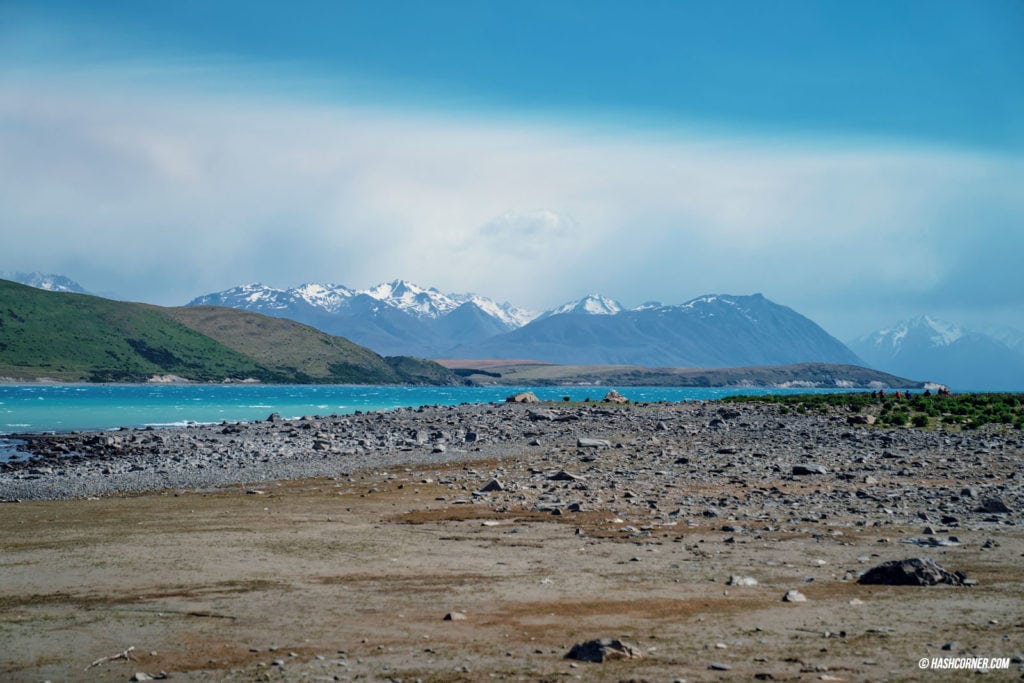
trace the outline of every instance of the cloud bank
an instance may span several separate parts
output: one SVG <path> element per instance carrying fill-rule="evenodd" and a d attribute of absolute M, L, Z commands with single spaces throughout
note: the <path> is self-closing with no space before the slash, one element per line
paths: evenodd
<path fill-rule="evenodd" d="M 998 316 L 998 322 L 1022 326 L 1024 279 L 1015 259 L 1024 251 L 1024 161 L 1010 156 L 871 141 L 755 137 L 732 134 L 570 125 L 566 120 L 533 121 L 273 99 L 253 94 L 214 95 L 205 90 L 138 88 L 116 80 L 83 81 L 42 75 L 8 80 L 0 89 L 0 270 L 46 270 L 70 275 L 91 289 L 164 304 L 180 304 L 199 294 L 254 280 L 285 287 L 308 281 L 333 281 L 360 288 L 398 276 L 449 291 L 474 291 L 538 310 L 596 290 L 632 305 L 654 298 L 672 304 L 706 292 L 749 293 L 759 291 L 814 318 L 842 338 L 917 312 Z"/>

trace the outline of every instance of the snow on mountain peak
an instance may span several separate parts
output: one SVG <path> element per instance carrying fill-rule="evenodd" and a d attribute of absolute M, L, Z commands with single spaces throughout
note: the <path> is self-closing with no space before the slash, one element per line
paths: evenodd
<path fill-rule="evenodd" d="M 894 351 L 897 350 L 912 339 L 927 339 L 928 345 L 935 347 L 949 346 L 965 336 L 966 332 L 961 326 L 926 315 L 922 315 L 912 319 L 902 321 L 891 327 L 880 330 L 868 336 L 869 343 L 878 348 L 888 348 Z"/>
<path fill-rule="evenodd" d="M 354 291 L 344 286 L 331 283 L 326 284 L 312 283 L 307 283 L 290 290 L 291 294 L 312 306 L 332 312 L 338 311 L 346 301 L 355 295 Z"/>
<path fill-rule="evenodd" d="M 590 294 L 585 297 L 564 304 L 546 312 L 542 317 L 548 317 L 561 314 L 569 313 L 599 315 L 615 315 L 624 310 L 622 305 L 618 302 L 599 294 Z"/>
<path fill-rule="evenodd" d="M 934 345 L 939 346 L 947 346 L 955 342 L 964 335 L 963 329 L 958 325 L 935 319 L 928 316 L 922 316 L 921 322 L 932 330 L 931 340 Z"/>
<path fill-rule="evenodd" d="M 457 308 L 461 303 L 433 288 L 427 289 L 401 279 L 397 279 L 390 282 L 382 283 L 359 293 L 364 294 L 418 317 L 436 318 Z"/>

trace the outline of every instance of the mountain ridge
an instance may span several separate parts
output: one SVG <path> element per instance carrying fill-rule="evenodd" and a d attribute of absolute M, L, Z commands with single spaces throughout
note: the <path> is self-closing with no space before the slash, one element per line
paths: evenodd
<path fill-rule="evenodd" d="M 862 361 L 841 343 L 807 318 L 758 294 L 744 296 L 714 294 L 700 296 L 678 305 L 645 306 L 608 315 L 581 315 L 567 312 L 539 318 L 518 329 L 471 346 L 456 347 L 452 355 L 467 358 L 530 358 L 559 364 L 597 364 L 708 368 L 794 364 L 808 362 L 862 365 Z"/>
<path fill-rule="evenodd" d="M 629 310 L 611 297 L 593 293 L 534 315 L 507 303 L 501 304 L 477 295 L 451 295 L 402 280 L 395 280 L 360 291 L 343 286 L 309 283 L 285 290 L 252 283 L 195 298 L 188 305 L 214 304 L 244 308 L 303 322 L 332 334 L 339 334 L 385 354 L 399 353 L 429 357 L 532 357 L 555 363 L 618 363 L 654 366 L 723 367 L 780 363 L 815 362 L 861 364 L 860 358 L 810 320 L 757 294 L 745 296 L 706 294 L 672 306 L 651 301 Z M 597 349 L 595 339 L 614 348 Z"/>
<path fill-rule="evenodd" d="M 912 376 L 924 376 L 951 387 L 966 390 L 1020 390 L 1024 385 L 1024 352 L 1016 349 L 994 336 L 928 315 L 920 315 L 854 339 L 848 344 L 871 366 L 887 372 Z M 1007 338 L 1013 340 L 1012 333 Z"/>

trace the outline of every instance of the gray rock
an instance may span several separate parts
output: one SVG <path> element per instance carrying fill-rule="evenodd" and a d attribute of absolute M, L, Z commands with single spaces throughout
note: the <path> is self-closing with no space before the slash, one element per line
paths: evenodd
<path fill-rule="evenodd" d="M 807 600 L 806 596 L 800 592 L 796 590 L 790 590 L 783 596 L 782 600 L 785 602 L 806 602 Z"/>
<path fill-rule="evenodd" d="M 641 652 L 635 647 L 617 639 L 604 638 L 575 644 L 565 656 L 566 659 L 599 663 L 605 661 L 643 658 Z"/>
<path fill-rule="evenodd" d="M 864 585 L 896 585 L 933 586 L 939 584 L 947 584 L 955 586 L 971 585 L 968 581 L 966 575 L 961 572 L 949 573 L 931 558 L 912 558 L 887 562 L 870 569 L 861 576 L 857 583 Z"/>
<path fill-rule="evenodd" d="M 578 481 L 583 479 L 583 476 L 575 475 L 564 470 L 561 470 L 555 474 L 548 477 L 548 480 L 553 481 Z"/>
<path fill-rule="evenodd" d="M 797 476 L 812 475 L 823 475 L 828 473 L 827 468 L 820 464 L 810 463 L 802 464 L 793 465 L 792 470 L 792 474 Z"/>
<path fill-rule="evenodd" d="M 461 621 L 467 619 L 467 615 L 461 612 L 450 612 L 444 615 L 443 621 Z"/>
<path fill-rule="evenodd" d="M 991 497 L 983 500 L 981 504 L 976 510 L 978 512 L 997 514 L 1002 514 L 1011 513 L 1010 509 L 1002 499 L 998 497 Z"/>
<path fill-rule="evenodd" d="M 490 492 L 500 492 L 505 490 L 504 486 L 499 480 L 495 478 L 490 480 L 487 484 L 478 490 L 485 493 Z"/>
<path fill-rule="evenodd" d="M 577 447 L 586 448 L 610 448 L 611 444 L 609 440 L 595 438 L 577 437 Z"/>

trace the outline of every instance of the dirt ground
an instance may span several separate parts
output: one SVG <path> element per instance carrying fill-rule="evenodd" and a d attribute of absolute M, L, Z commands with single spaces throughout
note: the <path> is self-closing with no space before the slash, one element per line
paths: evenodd
<path fill-rule="evenodd" d="M 1018 657 L 1024 650 L 1024 532 L 1016 526 L 956 530 L 960 545 L 925 549 L 899 542 L 920 535 L 920 527 L 857 528 L 841 518 L 809 523 L 798 533 L 763 530 L 740 534 L 722 530 L 722 519 L 683 519 L 636 539 L 622 531 L 623 522 L 603 510 L 555 515 L 514 510 L 501 513 L 453 498 L 438 467 L 202 491 L 174 491 L 92 500 L 11 503 L 0 508 L 0 679 L 7 681 L 128 681 L 137 671 L 181 681 L 326 680 L 479 681 L 696 681 L 743 679 L 808 681 L 959 680 L 977 677 L 973 670 L 919 670 L 921 657 Z M 855 574 L 887 560 L 927 556 L 978 581 L 974 587 L 859 586 Z M 564 657 L 574 643 L 601 637 L 620 638 L 642 651 L 643 658 L 601 663 L 577 662 Z M 1020 680 L 1021 663 L 986 673 L 983 680 Z M 755 578 L 757 586 L 727 586 L 731 575 Z M 784 603 L 781 597 L 792 588 L 806 595 L 806 602 Z M 444 619 L 455 611 L 466 618 Z"/>

